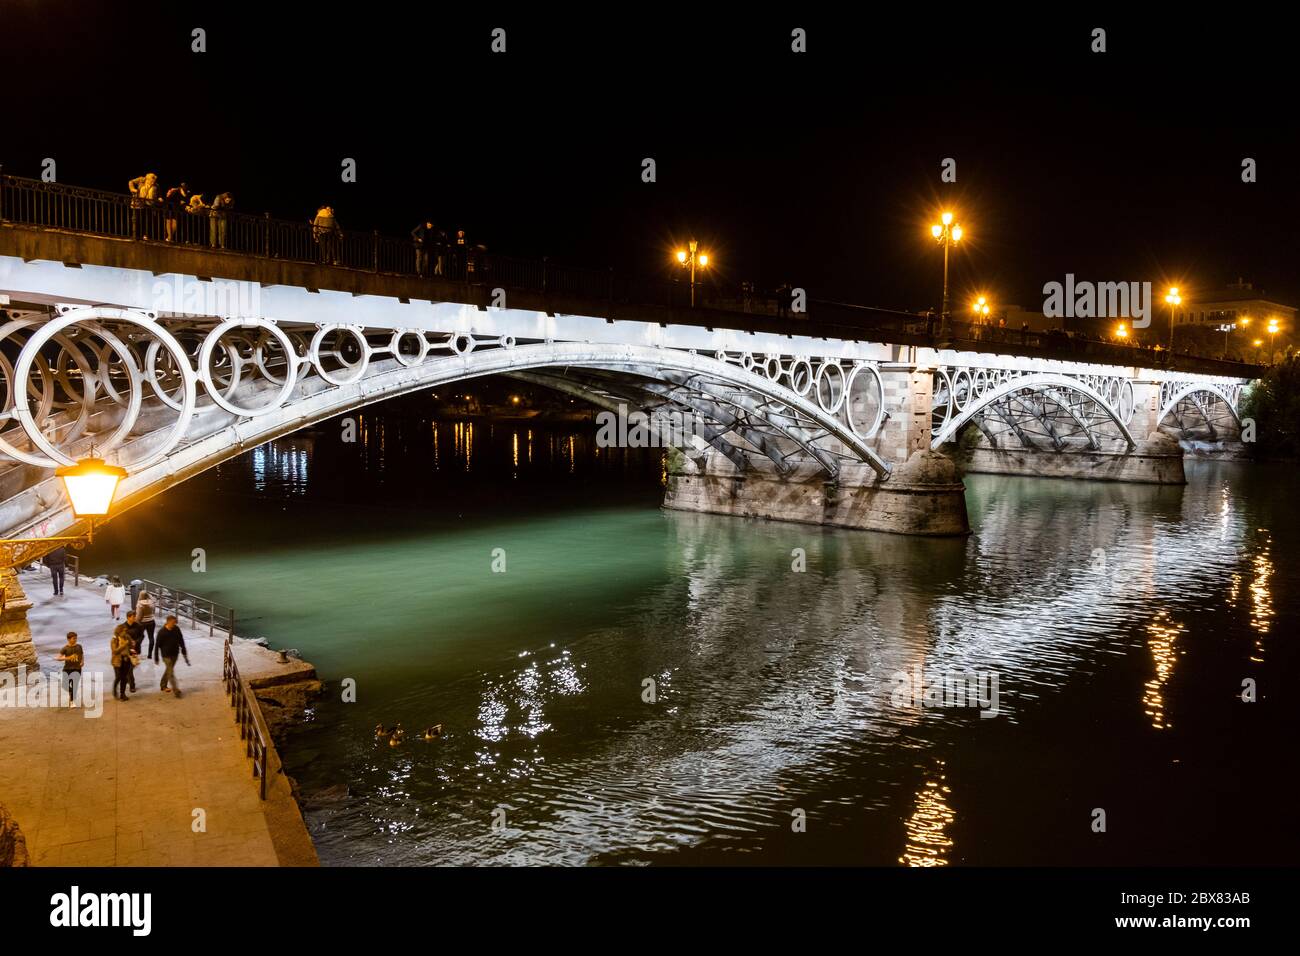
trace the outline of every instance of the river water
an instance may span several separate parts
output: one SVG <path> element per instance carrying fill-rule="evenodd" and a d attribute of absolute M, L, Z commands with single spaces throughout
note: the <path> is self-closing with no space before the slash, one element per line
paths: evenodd
<path fill-rule="evenodd" d="M 360 416 L 358 442 L 344 443 L 340 421 L 257 449 L 113 521 L 82 560 L 94 570 L 153 578 L 234 604 L 248 633 L 302 651 L 330 688 L 283 754 L 305 797 L 306 817 L 324 864 L 1092 864 L 1291 863 L 1300 847 L 1295 820 L 1295 706 L 1296 516 L 1293 472 L 1285 466 L 1191 463 L 1185 489 L 968 475 L 967 498 L 974 534 L 963 540 L 931 540 L 660 511 L 664 462 L 658 450 L 598 450 L 590 428 L 432 419 L 407 405 Z M 902 689 L 948 681 L 948 695 L 921 707 Z M 399 748 L 375 740 L 374 725 L 402 723 L 411 735 Z M 446 737 L 426 744 L 415 732 L 441 722 Z M 344 680 L 355 681 L 355 702 L 341 701 Z M 193 571 L 194 549 L 203 548 L 206 571 Z M 1249 680 L 1257 700 L 1240 699 Z"/>

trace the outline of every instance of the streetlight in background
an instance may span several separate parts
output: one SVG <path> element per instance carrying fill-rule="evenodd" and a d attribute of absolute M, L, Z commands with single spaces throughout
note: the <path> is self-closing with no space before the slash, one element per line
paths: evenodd
<path fill-rule="evenodd" d="M 1259 364 L 1259 350 L 1263 343 L 1263 340 L 1256 338 L 1253 343 L 1256 349 L 1256 357 L 1255 364 Z"/>
<path fill-rule="evenodd" d="M 1122 340 L 1127 340 L 1129 333 L 1127 326 L 1121 322 L 1116 329 L 1116 336 Z"/>
<path fill-rule="evenodd" d="M 693 239 L 688 242 L 688 249 L 679 249 L 676 253 L 677 262 L 684 267 L 689 268 L 690 278 L 690 300 L 692 308 L 695 304 L 696 267 L 703 269 L 708 267 L 709 261 L 708 255 L 698 251 L 698 241 Z"/>
<path fill-rule="evenodd" d="M 1170 305 L 1169 351 L 1172 353 L 1174 349 L 1174 333 L 1175 315 L 1177 306 L 1181 304 L 1182 299 L 1179 293 L 1179 287 L 1170 287 L 1165 297 L 1165 301 Z"/>
<path fill-rule="evenodd" d="M 982 295 L 970 305 L 971 314 L 975 317 L 971 321 L 971 336 L 977 341 L 987 334 L 983 328 L 989 324 L 989 300 Z"/>
<path fill-rule="evenodd" d="M 941 214 L 941 224 L 934 224 L 931 228 L 932 237 L 944 248 L 943 292 L 941 322 L 941 334 L 945 339 L 951 335 L 951 322 L 949 312 L 949 249 L 951 244 L 961 240 L 963 233 L 961 226 L 955 223 L 953 213 L 946 211 Z"/>
<path fill-rule="evenodd" d="M 1276 360 L 1275 353 L 1275 337 L 1279 329 L 1278 319 L 1272 318 L 1269 322 L 1267 329 L 1270 335 L 1270 364 L 1275 364 Z"/>

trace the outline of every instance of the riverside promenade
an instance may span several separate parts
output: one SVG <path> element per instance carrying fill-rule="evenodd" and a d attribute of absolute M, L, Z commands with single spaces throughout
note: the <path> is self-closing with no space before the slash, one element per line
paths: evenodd
<path fill-rule="evenodd" d="M 143 660 L 135 673 L 138 692 L 123 703 L 112 698 L 108 644 L 114 626 L 100 591 L 84 577 L 78 589 L 69 576 L 63 597 L 53 597 L 47 572 L 22 572 L 20 581 L 33 605 L 27 616 L 42 673 L 62 671 L 56 658 L 70 629 L 77 632 L 86 652 L 84 681 L 95 671 L 103 674 L 101 714 L 89 717 L 83 708 L 0 707 L 0 799 L 24 834 L 32 866 L 315 866 L 318 860 L 286 778 L 273 770 L 268 776 L 268 800 L 262 800 L 221 679 L 225 634 L 183 628 L 192 667 L 179 660 L 175 669 L 183 692 L 181 700 L 158 690 L 163 665 Z M 249 642 L 235 642 L 236 661 L 246 681 L 280 674 L 303 663 L 282 664 L 275 653 Z M 273 754 L 269 766 L 279 768 Z"/>

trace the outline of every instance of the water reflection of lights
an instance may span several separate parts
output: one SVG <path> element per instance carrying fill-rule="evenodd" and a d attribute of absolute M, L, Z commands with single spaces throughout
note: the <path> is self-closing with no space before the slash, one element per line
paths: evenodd
<path fill-rule="evenodd" d="M 1242 599 L 1243 586 L 1248 591 L 1250 600 L 1249 615 L 1250 625 L 1256 635 L 1251 659 L 1256 662 L 1263 662 L 1264 647 L 1263 638 L 1270 633 L 1275 613 L 1271 583 L 1276 569 L 1271 557 L 1271 539 L 1266 538 L 1261 546 L 1259 553 L 1248 559 L 1247 569 L 1234 572 L 1230 577 L 1227 599 L 1230 606 L 1237 607 Z M 1249 583 L 1245 580 L 1250 575 Z"/>
<path fill-rule="evenodd" d="M 955 813 L 947 803 L 951 793 L 950 789 L 944 782 L 946 774 L 938 772 L 935 779 L 927 780 L 917 795 L 915 810 L 906 822 L 906 847 L 898 862 L 913 867 L 932 867 L 949 865 L 948 856 L 954 844 L 946 832 L 955 819 Z M 940 772 L 944 765 L 943 761 L 937 761 Z"/>
<path fill-rule="evenodd" d="M 1155 674 L 1144 686 L 1143 698 L 1144 712 L 1151 718 L 1154 729 L 1169 729 L 1172 725 L 1167 721 L 1163 689 L 1171 677 L 1179 650 L 1176 646 L 1178 636 L 1185 630 L 1185 625 L 1172 621 L 1167 610 L 1161 610 L 1147 627 L 1148 643 L 1155 665 Z"/>
<path fill-rule="evenodd" d="M 309 454 L 307 448 L 269 442 L 254 449 L 251 459 L 251 465 L 254 488 L 258 491 L 265 491 L 274 481 L 286 492 L 300 495 L 306 493 L 309 468 Z"/>
<path fill-rule="evenodd" d="M 476 735 L 487 742 L 498 742 L 513 734 L 534 738 L 551 729 L 553 725 L 545 719 L 545 708 L 553 697 L 578 695 L 586 691 L 586 686 L 571 658 L 569 651 L 565 650 L 553 659 L 546 661 L 531 660 L 511 677 L 503 674 L 496 684 L 485 691 L 478 709 L 479 724 Z M 524 651 L 517 654 L 520 659 L 533 658 L 533 652 Z M 511 714 L 521 714 L 520 719 L 512 723 Z"/>

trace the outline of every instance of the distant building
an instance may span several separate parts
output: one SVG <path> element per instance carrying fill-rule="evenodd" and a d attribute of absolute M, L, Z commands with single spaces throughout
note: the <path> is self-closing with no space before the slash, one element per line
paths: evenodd
<path fill-rule="evenodd" d="M 1270 319 L 1276 318 L 1283 329 L 1295 329 L 1296 308 L 1265 298 L 1261 290 L 1254 290 L 1253 284 L 1240 280 L 1224 288 L 1197 291 L 1186 300 L 1175 314 L 1175 325 L 1228 326 L 1246 316 L 1254 322 L 1266 323 Z"/>

